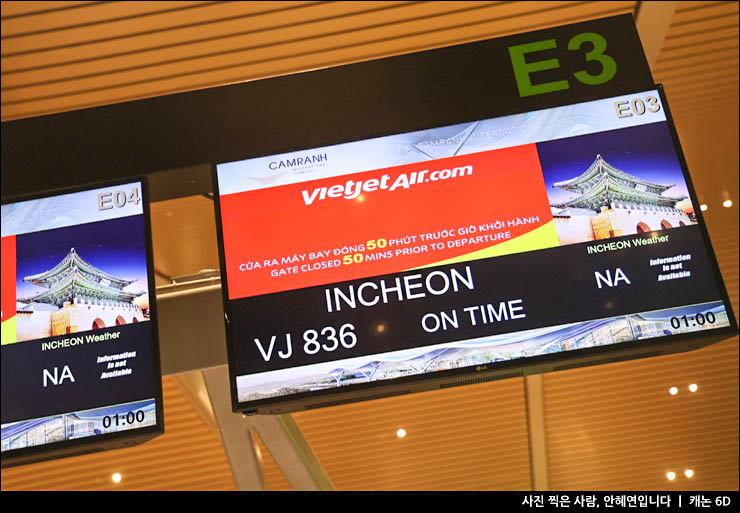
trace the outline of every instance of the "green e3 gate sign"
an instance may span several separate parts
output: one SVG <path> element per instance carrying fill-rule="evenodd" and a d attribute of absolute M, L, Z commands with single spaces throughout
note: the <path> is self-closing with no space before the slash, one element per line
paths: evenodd
<path fill-rule="evenodd" d="M 560 61 L 556 58 L 527 62 L 526 55 L 546 50 L 555 49 L 557 46 L 555 38 L 507 47 L 509 52 L 520 97 L 524 97 L 556 91 L 570 89 L 569 78 L 533 85 L 530 75 L 535 72 L 556 69 L 560 68 Z M 573 73 L 573 77 L 580 82 L 587 85 L 599 85 L 610 81 L 615 75 L 617 71 L 617 62 L 605 52 L 607 48 L 607 40 L 602 36 L 594 32 L 583 32 L 572 37 L 567 43 L 567 51 L 581 51 L 591 43 L 592 49 L 585 52 L 586 61 L 597 61 L 601 66 L 601 72 L 594 75 L 585 70 Z"/>

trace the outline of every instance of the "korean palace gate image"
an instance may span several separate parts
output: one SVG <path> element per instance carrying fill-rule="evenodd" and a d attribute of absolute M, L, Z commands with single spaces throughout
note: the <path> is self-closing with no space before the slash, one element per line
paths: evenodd
<path fill-rule="evenodd" d="M 52 269 L 39 274 L 24 277 L 23 281 L 48 289 L 33 296 L 21 299 L 17 303 L 18 322 L 17 327 L 18 341 L 61 335 L 143 321 L 147 320 L 148 309 L 133 303 L 137 297 L 142 296 L 144 292 L 129 292 L 122 290 L 135 281 L 113 276 L 85 261 L 72 247 L 67 256 Z"/>

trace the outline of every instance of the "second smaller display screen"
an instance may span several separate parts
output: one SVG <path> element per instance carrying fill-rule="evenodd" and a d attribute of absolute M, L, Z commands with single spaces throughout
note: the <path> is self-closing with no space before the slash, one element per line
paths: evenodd
<path fill-rule="evenodd" d="M 17 450 L 48 447 L 69 441 L 155 427 L 162 422 L 159 418 L 161 389 L 155 328 L 152 318 L 147 226 L 142 182 L 128 183 L 2 205 L 2 452 L 11 456 Z"/>

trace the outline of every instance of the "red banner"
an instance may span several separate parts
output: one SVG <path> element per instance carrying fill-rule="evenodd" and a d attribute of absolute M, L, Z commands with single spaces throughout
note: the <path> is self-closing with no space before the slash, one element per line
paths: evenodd
<path fill-rule="evenodd" d="M 0 267 L 1 271 L 1 281 L 0 298 L 2 313 L 1 318 L 2 324 L 16 316 L 16 251 L 15 236 L 8 236 L 0 238 L 1 244 L 0 255 L 2 263 Z M 3 338 L 6 334 L 5 329 L 3 331 Z M 4 338 L 3 343 L 9 342 Z"/>
<path fill-rule="evenodd" d="M 230 299 L 245 297 L 406 270 L 441 262 L 510 241 L 552 220 L 548 199 L 535 144 L 521 146 L 370 171 L 222 196 L 220 204 Z"/>

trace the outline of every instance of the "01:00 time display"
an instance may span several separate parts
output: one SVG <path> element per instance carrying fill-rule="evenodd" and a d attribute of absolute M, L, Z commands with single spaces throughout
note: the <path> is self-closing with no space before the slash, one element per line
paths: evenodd
<path fill-rule="evenodd" d="M 145 414 L 143 410 L 139 410 L 135 412 L 131 411 L 123 415 L 116 414 L 112 416 L 104 416 L 103 421 L 103 428 L 109 428 L 115 420 L 115 425 L 118 426 L 123 423 L 130 424 L 137 422 L 142 423 L 145 419 Z"/>
<path fill-rule="evenodd" d="M 715 315 L 711 312 L 707 312 L 704 314 L 698 313 L 694 316 L 690 316 L 684 315 L 681 317 L 672 317 L 670 323 L 671 321 L 671 326 L 675 329 L 680 329 L 682 320 L 686 327 L 691 327 L 697 324 L 701 326 L 706 323 L 713 324 L 716 320 Z"/>

